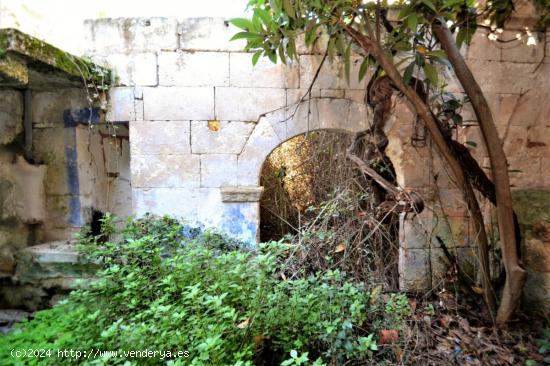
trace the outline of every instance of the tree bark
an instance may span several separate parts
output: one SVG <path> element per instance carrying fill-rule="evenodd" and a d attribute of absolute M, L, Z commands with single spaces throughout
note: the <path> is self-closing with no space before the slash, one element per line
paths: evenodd
<path fill-rule="evenodd" d="M 404 83 L 403 78 L 394 65 L 388 58 L 379 43 L 373 40 L 373 32 L 367 20 L 366 24 L 369 35 L 369 38 L 349 26 L 345 24 L 344 29 L 350 36 L 365 52 L 370 53 L 384 70 L 394 84 L 405 96 L 411 103 L 420 117 L 425 123 L 428 130 L 437 148 L 451 169 L 458 185 L 462 188 L 465 199 L 472 216 L 475 231 L 478 236 L 480 253 L 485 300 L 490 311 L 494 306 L 494 300 L 492 294 L 492 288 L 490 284 L 488 260 L 488 241 L 480 208 L 470 183 L 466 178 L 462 167 L 452 151 L 449 147 L 438 126 L 429 108 L 426 104 L 419 96 L 414 89 Z"/>
<path fill-rule="evenodd" d="M 446 53 L 456 75 L 469 98 L 476 114 L 488 153 L 492 169 L 492 175 L 495 186 L 497 215 L 502 251 L 503 260 L 507 275 L 501 302 L 497 315 L 497 324 L 503 325 L 510 321 L 513 314 L 519 304 L 522 291 L 526 278 L 526 274 L 519 261 L 516 249 L 516 241 L 510 185 L 509 181 L 507 160 L 488 104 L 479 86 L 462 56 L 450 31 L 443 20 L 435 19 L 432 28 L 434 33 L 440 42 L 442 48 Z"/>

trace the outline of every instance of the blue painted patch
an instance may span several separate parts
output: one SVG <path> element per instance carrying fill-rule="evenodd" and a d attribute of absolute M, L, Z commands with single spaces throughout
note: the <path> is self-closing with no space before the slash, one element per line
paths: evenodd
<path fill-rule="evenodd" d="M 75 127 L 79 124 L 98 124 L 100 120 L 100 108 L 85 108 L 83 109 L 65 109 L 63 115 L 63 119 L 65 127 Z"/>
<path fill-rule="evenodd" d="M 69 200 L 69 223 L 76 226 L 82 225 L 79 181 L 78 168 L 78 156 L 76 142 L 76 126 L 81 123 L 99 123 L 99 109 L 95 108 L 94 109 L 84 108 L 86 109 L 74 110 L 68 109 L 64 111 L 63 116 L 64 126 L 67 128 L 65 137 L 66 141 L 65 153 L 66 163 L 67 179 L 70 197 Z"/>
<path fill-rule="evenodd" d="M 222 230 L 227 233 L 238 238 L 243 241 L 254 246 L 256 243 L 256 224 L 248 220 L 242 212 L 241 209 L 245 209 L 245 206 L 238 204 L 229 204 L 222 217 Z"/>

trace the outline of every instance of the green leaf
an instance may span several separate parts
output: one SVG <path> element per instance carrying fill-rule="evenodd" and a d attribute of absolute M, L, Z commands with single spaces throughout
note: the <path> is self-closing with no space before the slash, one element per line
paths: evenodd
<path fill-rule="evenodd" d="M 434 85 L 438 85 L 438 76 L 436 67 L 429 63 L 425 63 L 423 67 L 425 75 L 430 82 Z"/>
<path fill-rule="evenodd" d="M 276 64 L 277 62 L 277 56 L 275 52 L 271 51 L 267 53 L 268 58 L 272 61 L 272 63 Z"/>
<path fill-rule="evenodd" d="M 254 14 L 252 18 L 252 30 L 256 32 L 261 32 L 262 30 L 262 24 L 261 20 L 257 14 Z"/>
<path fill-rule="evenodd" d="M 257 63 L 259 59 L 263 52 L 263 51 L 260 50 L 260 51 L 255 52 L 253 56 L 252 57 L 252 63 L 254 67 Z"/>
<path fill-rule="evenodd" d="M 278 49 L 280 60 L 281 58 L 282 63 L 286 65 L 286 59 L 284 49 L 282 41 L 279 45 Z"/>
<path fill-rule="evenodd" d="M 335 55 L 335 38 L 333 37 L 331 37 L 328 43 L 327 47 L 327 51 L 329 59 L 329 60 L 333 60 Z"/>
<path fill-rule="evenodd" d="M 250 32 L 240 32 L 236 34 L 229 40 L 231 41 L 241 39 L 257 39 L 260 37 L 259 34 Z"/>
<path fill-rule="evenodd" d="M 454 7 L 456 5 L 463 4 L 464 2 L 464 0 L 448 0 L 444 1 L 444 7 Z"/>
<path fill-rule="evenodd" d="M 337 36 L 336 41 L 336 48 L 339 54 L 343 56 L 345 52 L 345 46 L 343 33 L 342 35 L 341 33 Z"/>
<path fill-rule="evenodd" d="M 254 14 L 256 14 L 269 29 L 269 25 L 272 21 L 271 17 L 269 15 L 268 11 L 267 11 L 264 9 L 259 8 L 255 8 L 254 10 Z"/>
<path fill-rule="evenodd" d="M 349 85 L 350 79 L 351 57 L 351 41 L 345 51 L 344 57 L 345 75 L 347 82 Z"/>
<path fill-rule="evenodd" d="M 402 8 L 398 15 L 398 19 L 403 19 L 409 15 L 413 9 L 411 6 L 406 6 Z"/>
<path fill-rule="evenodd" d="M 464 27 L 460 27 L 456 39 L 456 43 L 459 48 L 464 44 L 469 44 L 473 35 L 475 31 L 475 27 L 476 26 L 468 28 Z"/>
<path fill-rule="evenodd" d="M 409 29 L 411 29 L 412 32 L 416 32 L 417 27 L 418 23 L 418 19 L 416 13 L 411 13 L 407 18 L 407 25 Z"/>
<path fill-rule="evenodd" d="M 362 62 L 360 66 L 358 77 L 360 83 L 362 81 L 366 74 L 367 73 L 370 62 L 370 61 L 369 57 L 365 57 Z"/>
<path fill-rule="evenodd" d="M 409 85 L 411 79 L 414 71 L 415 66 L 415 62 L 411 62 L 406 68 L 404 72 L 404 81 L 406 85 Z"/>
<path fill-rule="evenodd" d="M 245 30 L 249 30 L 253 29 L 253 25 L 251 21 L 245 18 L 234 18 L 229 20 L 230 23 L 239 28 Z"/>
<path fill-rule="evenodd" d="M 423 67 L 425 63 L 425 59 L 424 58 L 420 53 L 416 53 L 415 56 L 415 62 L 418 66 Z"/>
<path fill-rule="evenodd" d="M 457 114 L 453 114 L 452 119 L 454 124 L 458 125 L 462 124 L 463 119 L 461 115 Z"/>
<path fill-rule="evenodd" d="M 430 0 L 421 0 L 421 2 L 425 5 L 431 10 L 434 12 L 437 12 L 436 8 L 432 1 Z"/>
<path fill-rule="evenodd" d="M 288 41 L 287 50 L 288 57 L 291 59 L 297 58 L 297 54 L 295 42 L 294 38 L 290 37 Z"/>
<path fill-rule="evenodd" d="M 395 44 L 394 44 L 392 48 L 396 50 L 406 52 L 411 50 L 412 48 L 411 44 L 407 41 L 403 41 L 400 41 Z"/>
<path fill-rule="evenodd" d="M 447 54 L 442 50 L 432 50 L 434 51 L 429 51 L 425 54 L 431 58 L 441 59 L 445 59 L 447 58 Z"/>
<path fill-rule="evenodd" d="M 286 13 L 291 19 L 295 19 L 296 17 L 296 16 L 291 0 L 283 0 L 283 7 Z"/>

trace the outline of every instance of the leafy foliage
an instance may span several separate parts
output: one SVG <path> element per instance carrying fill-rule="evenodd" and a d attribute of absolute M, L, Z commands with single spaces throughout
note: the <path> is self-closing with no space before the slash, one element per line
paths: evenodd
<path fill-rule="evenodd" d="M 157 364 L 180 365 L 252 365 L 255 359 L 269 353 L 278 365 L 323 365 L 327 362 L 368 361 L 377 349 L 375 335 L 379 327 L 391 326 L 408 314 L 402 307 L 407 301 L 403 295 L 395 295 L 386 304 L 382 296 L 370 292 L 361 284 L 349 282 L 341 271 L 331 271 L 283 281 L 279 276 L 289 245 L 278 242 L 263 244 L 256 252 L 239 249 L 238 243 L 216 232 L 188 226 L 170 218 L 145 217 L 128 223 L 119 240 L 100 242 L 99 238 L 81 237 L 81 249 L 84 255 L 102 266 L 96 280 L 89 288 L 73 292 L 66 301 L 52 309 L 38 312 L 34 320 L 24 323 L 12 333 L 0 339 L 0 355 L 11 364 L 15 360 L 3 357 L 13 349 L 57 349 L 120 351 L 117 355 L 111 354 L 86 359 L 64 358 L 19 358 L 18 363 L 24 365 L 45 364 L 132 365 Z M 172 352 L 165 358 L 141 358 L 124 355 L 122 351 L 147 350 Z M 103 224 L 104 230 L 114 236 L 111 216 L 107 216 Z M 187 351 L 188 357 L 174 358 L 173 354 L 179 351 Z"/>

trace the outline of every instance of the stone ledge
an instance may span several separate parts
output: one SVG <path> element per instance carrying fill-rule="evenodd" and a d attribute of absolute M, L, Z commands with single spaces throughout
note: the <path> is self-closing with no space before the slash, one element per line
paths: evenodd
<path fill-rule="evenodd" d="M 239 186 L 235 187 L 221 187 L 222 202 L 258 202 L 264 190 L 264 187 L 252 186 Z"/>
<path fill-rule="evenodd" d="M 31 255 L 34 261 L 41 263 L 78 263 L 78 254 L 75 245 L 70 241 L 56 241 L 33 246 L 26 248 L 23 251 Z"/>
<path fill-rule="evenodd" d="M 0 29 L 0 86 L 21 87 L 36 89 L 59 87 L 77 87 L 84 88 L 83 79 L 101 85 L 110 83 L 112 73 L 108 70 L 82 58 L 71 55 L 49 44 L 15 29 Z"/>

